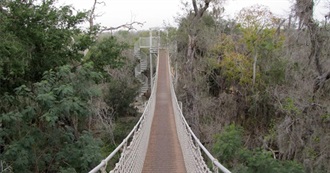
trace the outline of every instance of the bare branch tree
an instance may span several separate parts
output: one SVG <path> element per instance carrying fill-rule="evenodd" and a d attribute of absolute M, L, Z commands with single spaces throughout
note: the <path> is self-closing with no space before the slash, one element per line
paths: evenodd
<path fill-rule="evenodd" d="M 313 16 L 313 12 L 315 4 L 314 0 L 296 0 L 293 9 L 297 18 L 299 18 L 299 29 L 300 29 L 304 26 L 306 26 L 310 37 L 311 47 L 311 51 L 308 57 L 310 62 L 314 61 L 315 66 L 318 73 L 318 77 L 316 79 L 314 83 L 314 92 L 315 92 L 322 87 L 325 82 L 325 81 L 329 79 L 330 71 L 328 71 L 324 72 L 324 69 L 320 61 L 322 49 L 324 45 L 324 38 L 323 38 L 321 29 L 315 21 L 314 22 Z"/>
<path fill-rule="evenodd" d="M 91 11 L 89 16 L 89 20 L 90 30 L 92 30 L 94 26 L 94 22 L 95 18 L 99 16 L 100 15 L 96 15 L 95 13 L 96 7 L 98 4 L 103 4 L 104 6 L 106 5 L 104 1 L 98 2 L 98 0 L 94 0 L 93 7 L 92 5 Z"/>
<path fill-rule="evenodd" d="M 330 71 L 327 72 L 322 75 L 317 77 L 314 83 L 314 87 L 313 89 L 314 93 L 323 87 L 326 81 L 330 79 Z"/>
<path fill-rule="evenodd" d="M 208 8 L 210 4 L 211 0 L 206 0 L 202 1 L 204 2 L 202 6 L 199 8 L 198 9 L 196 0 L 192 0 L 192 2 L 194 10 L 194 16 L 191 20 L 191 23 L 188 31 L 189 43 L 188 41 L 187 59 L 191 61 L 192 61 L 193 58 L 195 58 L 196 47 L 197 35 L 199 30 L 197 29 L 197 25 L 200 20 L 205 12 Z"/>
<path fill-rule="evenodd" d="M 92 38 L 93 36 L 96 41 L 98 37 L 101 33 L 102 33 L 106 31 L 112 31 L 123 28 L 130 30 L 131 30 L 135 29 L 134 25 L 138 25 L 143 26 L 144 23 L 139 22 L 135 21 L 128 23 L 114 27 L 101 27 L 101 29 L 97 32 L 92 35 Z M 96 6 L 101 4 L 105 6 L 107 4 L 103 1 L 94 0 L 94 2 L 90 11 L 89 18 L 88 17 L 89 25 L 89 30 L 92 31 L 96 28 L 94 28 L 95 24 L 94 22 L 97 16 L 98 17 L 102 16 L 102 14 L 96 14 Z M 86 55 L 88 53 L 89 49 L 87 49 L 84 51 L 84 55 Z"/>
<path fill-rule="evenodd" d="M 124 24 L 114 27 L 102 27 L 102 28 L 97 34 L 97 35 L 103 32 L 108 31 L 112 31 L 124 28 L 129 30 L 133 30 L 135 29 L 134 25 L 136 25 L 143 26 L 144 24 L 145 23 L 134 21 L 129 23 Z M 96 12 L 96 6 L 100 4 L 104 5 L 105 7 L 106 3 L 103 1 L 94 0 L 94 2 L 89 15 L 89 22 L 90 30 L 92 30 L 95 24 L 94 23 L 95 18 L 98 17 L 103 16 L 101 15 L 95 14 Z"/>
<path fill-rule="evenodd" d="M 137 29 L 133 26 L 136 25 L 143 26 L 144 24 L 145 23 L 135 21 L 128 23 L 124 24 L 114 27 L 105 27 L 102 29 L 101 29 L 99 33 L 101 33 L 107 31 L 113 31 L 119 29 L 124 28 L 128 30 L 133 30 Z"/>
<path fill-rule="evenodd" d="M 199 76 L 201 72 L 201 66 L 198 67 L 199 63 L 202 59 L 197 59 L 196 53 L 199 46 L 203 46 L 202 44 L 198 45 L 198 40 L 203 40 L 203 32 L 205 32 L 202 19 L 206 14 L 209 9 L 211 11 L 219 8 L 215 8 L 222 4 L 219 2 L 223 2 L 226 0 L 191 0 L 190 3 L 185 3 L 185 6 L 191 5 L 191 8 L 188 7 L 187 16 L 185 16 L 184 28 L 187 34 L 188 38 L 187 46 L 185 52 L 184 58 L 185 64 L 182 68 L 182 72 L 183 80 L 187 82 L 183 88 L 185 95 L 185 104 L 188 111 L 186 115 L 191 126 L 193 130 L 197 136 L 201 133 L 200 122 L 200 105 L 201 96 L 199 84 L 202 80 L 200 80 Z M 214 8 L 212 8 L 214 4 Z"/>

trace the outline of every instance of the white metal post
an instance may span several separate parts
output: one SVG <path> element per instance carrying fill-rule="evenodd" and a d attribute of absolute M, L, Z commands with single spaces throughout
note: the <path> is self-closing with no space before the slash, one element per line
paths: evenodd
<path fill-rule="evenodd" d="M 153 86 L 153 73 L 152 58 L 152 28 L 150 28 L 150 34 L 149 32 L 150 38 L 150 48 L 149 52 L 150 58 L 150 88 L 151 86 L 150 91 L 151 93 Z"/>
<path fill-rule="evenodd" d="M 161 45 L 160 41 L 161 43 L 160 34 L 160 29 L 158 29 L 158 50 L 160 47 L 160 43 Z"/>
<path fill-rule="evenodd" d="M 169 41 L 168 34 L 169 36 L 168 31 L 167 29 L 166 31 L 166 35 L 167 33 L 166 38 L 166 48 L 169 49 Z"/>

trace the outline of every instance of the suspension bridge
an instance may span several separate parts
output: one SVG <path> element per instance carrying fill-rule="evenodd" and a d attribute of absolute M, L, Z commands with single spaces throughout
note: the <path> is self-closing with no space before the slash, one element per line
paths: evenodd
<path fill-rule="evenodd" d="M 142 72 L 146 70 L 147 57 L 142 55 L 140 50 L 143 46 L 141 37 L 135 47 L 135 53 L 140 60 L 140 64 L 135 68 L 136 77 L 144 84 L 141 88 L 141 93 L 148 91 L 148 81 L 150 81 L 150 89 L 152 88 L 151 94 L 142 115 L 137 123 L 132 130 L 119 146 L 106 158 L 98 165 L 88 173 L 95 173 L 100 172 L 102 173 L 109 172 L 107 166 L 109 162 L 116 154 L 120 153 L 120 157 L 114 168 L 109 173 L 169 173 L 200 173 L 219 172 L 230 173 L 230 171 L 217 161 L 205 147 L 201 143 L 190 128 L 183 115 L 174 90 L 173 79 L 173 75 L 170 69 L 170 59 L 168 46 L 162 47 L 159 46 L 159 41 L 153 44 L 152 34 L 148 42 L 150 56 L 150 67 L 152 64 L 152 55 L 157 55 L 156 71 L 153 75 L 151 66 L 149 80 Z"/>

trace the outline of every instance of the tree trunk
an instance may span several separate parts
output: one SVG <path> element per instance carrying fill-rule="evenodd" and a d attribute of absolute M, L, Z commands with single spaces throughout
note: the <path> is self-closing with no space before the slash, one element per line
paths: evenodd
<path fill-rule="evenodd" d="M 192 0 L 192 2 L 194 13 L 189 15 L 188 16 L 190 24 L 187 28 L 188 38 L 188 45 L 186 57 L 185 71 L 182 73 L 185 77 L 186 81 L 187 90 L 185 91 L 187 96 L 186 99 L 187 99 L 186 103 L 189 110 L 189 117 L 192 128 L 196 135 L 199 136 L 200 131 L 199 128 L 199 120 L 198 109 L 199 97 L 196 79 L 196 77 L 198 74 L 197 70 L 193 67 L 196 65 L 195 60 L 196 60 L 197 40 L 198 35 L 199 31 L 198 25 L 204 13 L 208 8 L 212 0 L 203 0 L 204 3 L 199 6 L 196 0 Z"/>
<path fill-rule="evenodd" d="M 194 34 L 190 35 L 188 35 L 189 39 L 188 46 L 187 55 L 188 61 L 193 61 L 194 57 L 195 59 L 196 47 L 196 40 L 197 36 Z"/>
<path fill-rule="evenodd" d="M 316 78 L 315 83 L 314 81 L 314 86 L 313 91 L 314 93 L 323 87 L 326 81 L 330 79 L 330 71 L 327 72 L 320 76 Z"/>
<path fill-rule="evenodd" d="M 309 57 L 309 59 L 310 63 L 313 59 L 314 60 L 315 66 L 317 71 L 320 76 L 323 74 L 323 69 L 321 64 L 320 63 L 320 59 L 319 61 L 322 45 L 323 45 L 323 41 L 317 26 L 313 21 L 310 21 L 309 26 L 308 24 L 308 29 L 310 34 L 311 46 L 311 51 Z"/>
<path fill-rule="evenodd" d="M 330 77 L 330 72 L 323 72 L 323 68 L 321 62 L 320 63 L 321 52 L 324 42 L 323 38 L 322 37 L 321 32 L 318 26 L 315 22 L 313 18 L 313 13 L 315 5 L 314 1 L 310 0 L 306 1 L 296 0 L 295 6 L 296 16 L 299 17 L 299 25 L 305 25 L 307 28 L 310 36 L 311 46 L 311 51 L 309 55 L 309 62 L 314 61 L 315 66 L 319 76 L 314 82 L 314 86 L 313 91 L 314 93 L 321 88 L 322 88 L 325 83 Z"/>
<path fill-rule="evenodd" d="M 256 79 L 256 72 L 257 58 L 258 54 L 255 48 L 255 53 L 253 65 L 253 87 L 255 85 Z"/>

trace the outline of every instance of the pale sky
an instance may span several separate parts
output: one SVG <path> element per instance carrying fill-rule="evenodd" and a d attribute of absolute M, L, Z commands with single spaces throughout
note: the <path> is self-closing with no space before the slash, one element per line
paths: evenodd
<path fill-rule="evenodd" d="M 176 26 L 174 18 L 180 11 L 182 7 L 181 0 L 103 0 L 106 2 L 106 6 L 100 5 L 98 6 L 97 11 L 98 14 L 104 14 L 95 21 L 103 26 L 114 27 L 122 24 L 131 22 L 132 21 L 145 22 L 144 27 L 137 27 L 137 29 L 147 29 L 151 27 L 159 27 L 164 26 L 164 22 Z M 281 17 L 287 17 L 290 11 L 291 0 L 227 0 L 227 1 L 224 7 L 225 9 L 225 15 L 231 18 L 235 16 L 242 8 L 251 6 L 257 4 L 261 4 L 269 7 L 272 12 Z M 77 9 L 90 9 L 93 3 L 93 0 L 58 0 L 58 3 L 64 5 L 62 4 L 73 5 Z M 317 7 L 315 11 L 315 15 L 317 18 L 322 20 L 326 12 L 325 5 L 326 0 L 318 0 Z"/>

